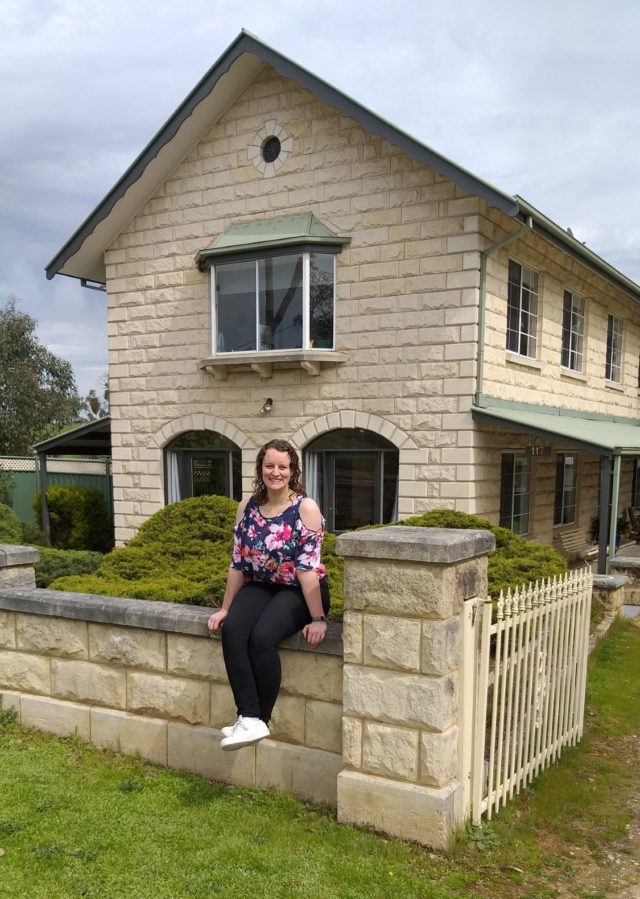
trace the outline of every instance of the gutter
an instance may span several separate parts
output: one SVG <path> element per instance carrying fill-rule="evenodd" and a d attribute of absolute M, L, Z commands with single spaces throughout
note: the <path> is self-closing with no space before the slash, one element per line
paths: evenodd
<path fill-rule="evenodd" d="M 488 247 L 480 253 L 480 274 L 479 297 L 478 330 L 478 344 L 476 374 L 476 389 L 474 401 L 475 406 L 482 406 L 484 357 L 486 305 L 486 276 L 487 262 L 489 255 L 504 247 L 533 229 L 533 221 L 530 214 L 524 225 L 515 232 Z"/>

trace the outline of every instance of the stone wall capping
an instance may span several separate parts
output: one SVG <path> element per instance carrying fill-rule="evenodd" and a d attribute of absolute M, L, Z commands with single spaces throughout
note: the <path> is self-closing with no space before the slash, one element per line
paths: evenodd
<path fill-rule="evenodd" d="M 605 591 L 611 591 L 616 590 L 628 583 L 630 579 L 626 575 L 600 574 L 593 574 L 593 588 Z"/>
<path fill-rule="evenodd" d="M 0 544 L 0 568 L 6 568 L 27 565 L 34 565 L 39 560 L 40 556 L 38 551 L 34 547 L 4 544 Z"/>
<path fill-rule="evenodd" d="M 208 637 L 206 624 L 212 610 L 208 607 L 191 606 L 180 604 L 41 589 L 4 589 L 0 590 L 0 610 L 87 621 L 92 622 Z M 311 650 L 300 633 L 283 642 L 285 648 L 331 655 L 342 655 L 342 623 L 330 621 L 327 636 L 321 647 Z M 214 641 L 220 638 L 211 636 Z"/>
<path fill-rule="evenodd" d="M 339 554 L 348 557 L 383 559 L 449 564 L 487 554 L 495 549 L 495 538 L 489 531 L 434 528 L 408 527 L 402 525 L 341 534 L 337 540 L 336 549 Z"/>

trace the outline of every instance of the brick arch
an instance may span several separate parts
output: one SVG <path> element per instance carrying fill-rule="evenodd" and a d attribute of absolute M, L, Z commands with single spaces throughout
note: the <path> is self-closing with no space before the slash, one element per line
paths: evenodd
<path fill-rule="evenodd" d="M 251 450 L 256 448 L 255 443 L 234 425 L 223 419 L 203 413 L 193 413 L 166 423 L 150 440 L 151 445 L 161 449 L 167 446 L 170 442 L 181 434 L 190 431 L 208 430 L 216 432 L 227 438 L 237 445 L 242 450 Z"/>
<path fill-rule="evenodd" d="M 332 430 L 348 428 L 360 428 L 374 432 L 386 438 L 399 449 L 416 449 L 416 443 L 406 434 L 386 419 L 374 414 L 355 411 L 342 410 L 324 415 L 305 425 L 292 436 L 291 441 L 296 447 L 303 448 L 313 440 L 322 434 Z"/>

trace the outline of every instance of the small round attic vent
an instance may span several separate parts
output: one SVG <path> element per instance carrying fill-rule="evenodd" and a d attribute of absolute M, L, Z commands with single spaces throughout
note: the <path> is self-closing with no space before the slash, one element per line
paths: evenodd
<path fill-rule="evenodd" d="M 278 137 L 272 135 L 266 139 L 262 145 L 262 157 L 266 163 L 272 163 L 276 161 L 280 154 L 281 150 L 281 143 Z"/>

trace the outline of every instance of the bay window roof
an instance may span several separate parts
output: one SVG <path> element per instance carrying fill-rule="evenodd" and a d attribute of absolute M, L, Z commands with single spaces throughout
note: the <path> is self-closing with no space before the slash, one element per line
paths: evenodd
<path fill-rule="evenodd" d="M 332 246 L 337 253 L 343 246 L 350 242 L 350 238 L 338 235 L 320 221 L 311 212 L 233 224 L 220 235 L 211 246 L 199 251 L 196 257 L 196 262 L 200 270 L 208 268 L 217 258 L 241 255 L 258 255 L 281 248 L 286 249 L 297 246 L 304 246 L 331 252 Z"/>

